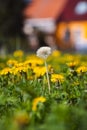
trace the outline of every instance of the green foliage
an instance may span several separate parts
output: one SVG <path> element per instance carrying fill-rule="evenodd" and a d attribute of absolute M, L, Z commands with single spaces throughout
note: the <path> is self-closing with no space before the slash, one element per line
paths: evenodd
<path fill-rule="evenodd" d="M 38 62 L 39 61 L 38 59 L 36 64 L 35 63 L 37 58 L 35 56 L 29 55 L 22 55 L 22 53 L 17 53 L 14 55 L 8 56 L 0 58 L 0 130 L 86 130 L 87 128 L 87 122 L 86 124 L 87 116 L 87 72 L 86 68 L 83 67 L 81 71 L 79 72 L 76 70 L 81 66 L 85 66 L 87 62 L 84 57 L 84 54 L 83 56 L 73 55 L 74 61 L 66 58 L 67 55 L 70 56 L 70 54 L 60 54 L 57 58 L 53 55 L 49 57 L 47 61 L 50 66 L 51 64 L 51 69 L 53 69 L 49 71 L 50 82 L 51 84 L 51 92 L 49 95 L 48 88 L 46 78 L 46 74 L 44 74 L 38 77 L 35 77 L 34 68 L 41 67 L 43 66 L 43 62 L 42 64 Z M 64 80 L 62 81 L 58 80 L 54 82 L 51 81 L 51 76 L 53 73 L 60 74 L 64 76 Z M 77 59 L 78 57 L 79 63 L 74 66 L 74 63 Z M 28 61 L 28 69 L 26 69 L 25 63 L 27 63 Z M 73 64 L 67 65 L 67 61 L 68 63 L 72 62 Z M 10 71 L 5 68 L 9 67 Z M 12 60 L 9 62 L 7 61 Z"/>

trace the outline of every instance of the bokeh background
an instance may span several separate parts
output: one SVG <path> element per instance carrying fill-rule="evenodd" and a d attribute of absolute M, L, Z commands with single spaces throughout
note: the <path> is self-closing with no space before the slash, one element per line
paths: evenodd
<path fill-rule="evenodd" d="M 4 55 L 4 54 L 8 53 L 12 53 L 13 51 L 21 49 L 22 50 L 26 52 L 34 52 L 41 46 L 46 46 L 44 45 L 50 46 L 53 50 L 57 49 L 64 52 L 73 52 L 86 53 L 87 51 L 87 0 L 36 0 L 14 0 L 16 1 L 8 0 L 0 0 L 0 54 Z"/>

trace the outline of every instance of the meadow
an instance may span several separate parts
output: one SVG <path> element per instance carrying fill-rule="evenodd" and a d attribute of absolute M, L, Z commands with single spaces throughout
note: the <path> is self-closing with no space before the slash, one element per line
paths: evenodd
<path fill-rule="evenodd" d="M 51 55 L 48 56 L 46 60 L 47 65 L 47 69 L 43 58 L 39 58 L 36 54 L 30 53 L 32 54 L 25 54 L 22 50 L 18 50 L 10 54 L 9 54 L 5 56 L 0 56 L 0 130 L 87 130 L 87 75 L 87 55 L 85 54 L 77 54 L 63 53 L 57 50 L 53 51 Z M 48 78 L 47 75 L 47 71 L 48 73 Z M 49 81 L 48 83 L 48 79 L 49 77 Z M 50 84 L 50 89 L 49 87 Z"/>

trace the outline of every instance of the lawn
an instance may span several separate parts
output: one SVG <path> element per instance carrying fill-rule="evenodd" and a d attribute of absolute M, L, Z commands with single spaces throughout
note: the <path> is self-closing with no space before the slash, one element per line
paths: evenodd
<path fill-rule="evenodd" d="M 78 54 L 63 53 L 57 50 L 53 51 L 49 56 L 49 54 L 44 59 L 40 54 L 39 58 L 36 53 L 27 54 L 22 51 L 23 50 L 18 50 L 10 54 L 9 54 L 5 56 L 0 56 L 0 130 L 87 130 L 87 122 L 86 124 L 87 118 L 87 56 L 85 53 L 84 55 Z"/>

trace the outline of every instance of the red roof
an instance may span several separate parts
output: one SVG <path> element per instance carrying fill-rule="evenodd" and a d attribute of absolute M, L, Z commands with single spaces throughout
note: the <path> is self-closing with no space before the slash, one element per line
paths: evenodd
<path fill-rule="evenodd" d="M 60 21 L 69 21 L 73 20 L 74 21 L 75 20 L 79 21 L 77 20 L 87 20 L 87 0 L 68 0 L 68 1 L 63 11 L 62 12 L 60 19 Z"/>
<path fill-rule="evenodd" d="M 25 17 L 29 18 L 27 17 L 34 18 L 55 18 L 59 16 L 62 12 L 62 11 L 64 8 L 68 0 L 32 0 L 32 3 L 28 5 L 24 11 L 24 12 Z"/>
<path fill-rule="evenodd" d="M 61 21 L 79 20 L 87 20 L 87 5 L 87 0 L 32 0 L 31 4 L 27 5 L 27 6 L 24 11 L 24 16 L 27 18 L 52 18 L 57 19 Z M 84 11 L 85 8 L 86 10 L 86 12 L 82 14 L 79 14 L 75 12 L 76 6 L 80 3 L 81 5 L 81 2 L 85 2 L 86 3 L 85 6 L 86 6 L 84 9 L 82 6 L 79 8 L 81 11 Z"/>

